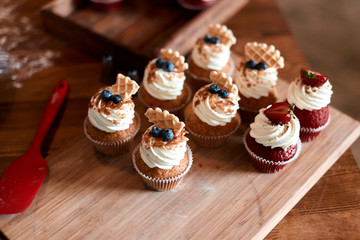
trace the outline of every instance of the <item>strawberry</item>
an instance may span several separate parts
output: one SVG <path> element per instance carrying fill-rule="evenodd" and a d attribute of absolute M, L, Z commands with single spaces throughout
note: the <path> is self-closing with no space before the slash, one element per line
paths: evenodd
<path fill-rule="evenodd" d="M 301 78 L 304 84 L 308 85 L 312 87 L 321 87 L 328 79 L 328 77 L 317 72 L 309 70 L 307 70 L 303 68 L 301 68 L 300 72 Z"/>
<path fill-rule="evenodd" d="M 288 123 L 291 119 L 291 117 L 295 118 L 294 117 L 293 113 L 294 105 L 289 105 L 288 103 L 284 102 L 280 102 L 274 104 L 270 107 L 264 111 L 264 113 L 269 120 L 276 124 L 278 124 L 282 125 Z"/>

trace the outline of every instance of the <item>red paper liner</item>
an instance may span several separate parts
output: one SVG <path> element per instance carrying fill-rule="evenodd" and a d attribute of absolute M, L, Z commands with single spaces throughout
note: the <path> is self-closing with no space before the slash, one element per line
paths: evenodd
<path fill-rule="evenodd" d="M 240 119 L 234 130 L 229 133 L 225 135 L 215 136 L 207 136 L 196 133 L 191 130 L 192 129 L 187 128 L 185 129 L 189 131 L 191 138 L 197 145 L 206 148 L 210 148 L 210 149 L 219 147 L 224 144 L 228 137 L 235 133 L 239 127 L 241 122 L 241 117 Z"/>
<path fill-rule="evenodd" d="M 300 130 L 300 138 L 302 142 L 309 142 L 315 140 L 319 135 L 324 128 L 327 127 L 330 122 L 330 115 L 329 118 L 327 122 L 324 125 L 317 128 L 311 128 L 301 127 Z"/>
<path fill-rule="evenodd" d="M 140 128 L 140 124 L 141 122 L 140 117 L 135 111 L 135 115 L 137 119 L 138 123 L 138 127 L 134 133 L 125 139 L 120 141 L 114 142 L 105 142 L 99 141 L 94 139 L 87 133 L 86 124 L 88 118 L 86 116 L 84 123 L 84 132 L 86 136 L 92 143 L 95 149 L 102 154 L 110 156 L 119 155 L 130 150 L 132 144 L 134 139 Z"/>
<path fill-rule="evenodd" d="M 245 133 L 243 137 L 243 141 L 246 149 L 250 155 L 250 159 L 253 165 L 258 171 L 266 173 L 274 173 L 279 171 L 283 169 L 288 164 L 295 160 L 299 155 L 301 151 L 301 141 L 299 140 L 297 144 L 297 151 L 294 156 L 290 159 L 286 161 L 282 161 L 276 162 L 265 159 L 257 155 L 252 151 L 251 151 L 246 142 L 246 137 L 249 133 L 250 129 L 248 128 Z"/>
<path fill-rule="evenodd" d="M 158 107 L 162 109 L 162 110 L 166 110 L 175 115 L 179 117 L 183 115 L 183 110 L 188 103 L 190 102 L 192 94 L 192 91 L 189 85 L 185 83 L 184 84 L 184 88 L 186 88 L 188 93 L 188 95 L 185 102 L 177 107 L 171 108 L 156 106 L 149 105 L 149 104 L 145 102 L 141 96 L 141 94 L 138 94 L 138 97 L 142 104 L 147 108 L 153 108 Z"/>
<path fill-rule="evenodd" d="M 150 177 L 141 172 L 138 168 L 136 164 L 136 154 L 140 146 L 140 144 L 138 144 L 135 148 L 132 154 L 132 158 L 134 167 L 137 172 L 141 177 L 145 185 L 154 190 L 159 191 L 168 191 L 173 189 L 178 186 L 183 178 L 188 172 L 192 165 L 193 161 L 192 152 L 189 146 L 187 144 L 187 150 L 189 161 L 188 167 L 187 167 L 183 173 L 174 177 L 168 178 L 163 179 Z"/>

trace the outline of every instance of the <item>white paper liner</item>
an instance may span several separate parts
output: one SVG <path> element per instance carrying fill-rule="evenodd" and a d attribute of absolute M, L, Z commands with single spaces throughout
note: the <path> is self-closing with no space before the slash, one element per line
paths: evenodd
<path fill-rule="evenodd" d="M 186 128 L 186 130 L 190 132 L 191 138 L 191 139 L 195 141 L 197 145 L 207 148 L 215 148 L 220 146 L 223 144 L 224 144 L 228 137 L 235 133 L 238 129 L 240 125 L 241 121 L 241 117 L 233 131 L 225 135 L 217 136 L 207 136 L 196 133 L 191 130 L 192 129 Z"/>
<path fill-rule="evenodd" d="M 130 150 L 129 148 L 131 144 L 131 139 L 132 141 L 140 129 L 141 121 L 140 117 L 136 111 L 135 113 L 138 123 L 137 128 L 132 135 L 131 135 L 124 139 L 120 141 L 114 142 L 103 142 L 93 139 L 87 132 L 86 124 L 88 117 L 85 118 L 84 123 L 84 132 L 86 136 L 92 143 L 95 149 L 101 153 L 112 156 L 113 155 L 118 155 L 125 152 Z"/>
<path fill-rule="evenodd" d="M 311 128 L 301 127 L 300 130 L 300 138 L 302 142 L 309 142 L 315 140 L 323 129 L 327 127 L 327 126 L 330 122 L 330 115 L 328 121 L 324 125 L 317 128 Z"/>
<path fill-rule="evenodd" d="M 328 121 L 323 125 L 317 128 L 311 128 L 301 127 L 300 131 L 307 133 L 312 133 L 321 131 L 329 125 L 330 121 L 330 114 L 328 120 Z"/>
<path fill-rule="evenodd" d="M 189 146 L 187 144 L 187 150 L 189 161 L 189 163 L 187 167 L 183 173 L 174 177 L 164 179 L 149 177 L 141 172 L 138 168 L 136 164 L 136 154 L 139 149 L 140 145 L 139 143 L 135 148 L 132 154 L 132 158 L 134 167 L 138 174 L 141 176 L 144 183 L 146 185 L 152 189 L 158 191 L 168 191 L 178 186 L 182 179 L 188 172 L 192 165 L 193 161 L 192 152 Z"/>
<path fill-rule="evenodd" d="M 280 161 L 276 162 L 265 159 L 257 155 L 252 151 L 250 149 L 247 144 L 246 139 L 247 135 L 249 134 L 250 128 L 248 128 L 245 132 L 243 136 L 243 141 L 246 149 L 251 157 L 255 160 L 257 161 L 256 166 L 260 171 L 269 172 L 276 172 L 282 169 L 286 165 L 291 162 L 298 158 L 299 154 L 300 154 L 302 145 L 300 139 L 298 140 L 297 145 L 297 150 L 294 156 L 290 159 L 286 161 Z"/>
<path fill-rule="evenodd" d="M 166 110 L 170 112 L 171 113 L 175 113 L 176 116 L 176 112 L 181 110 L 190 102 L 192 94 L 192 91 L 190 87 L 187 83 L 184 83 L 184 88 L 186 88 L 188 93 L 188 95 L 184 103 L 176 107 L 171 108 L 163 107 L 159 107 L 163 110 Z M 139 99 L 143 105 L 147 108 L 154 108 L 159 106 L 152 106 L 145 102 L 141 96 L 140 92 L 138 95 Z"/>
<path fill-rule="evenodd" d="M 208 76 L 207 78 L 204 77 L 199 77 L 190 71 L 188 70 L 186 70 L 186 74 L 187 74 L 192 78 L 199 81 L 205 82 L 204 85 L 209 84 L 207 83 L 211 83 L 211 81 Z M 235 69 L 235 64 L 233 59 L 230 55 L 230 68 L 228 73 L 225 74 L 228 76 L 232 76 Z M 190 62 L 191 57 L 189 57 L 188 62 Z"/>

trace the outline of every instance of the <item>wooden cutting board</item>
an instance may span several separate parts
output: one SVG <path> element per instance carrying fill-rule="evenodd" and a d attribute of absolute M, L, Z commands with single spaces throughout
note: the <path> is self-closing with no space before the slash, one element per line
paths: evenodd
<path fill-rule="evenodd" d="M 131 152 L 118 157 L 104 157 L 95 151 L 84 136 L 80 136 L 60 151 L 47 158 L 50 171 L 33 204 L 28 210 L 21 214 L 0 216 L 0 229 L 11 239 L 204 239 L 209 238 L 256 239 L 263 238 L 290 210 L 321 177 L 352 143 L 356 140 L 360 133 L 360 123 L 330 106 L 331 123 L 314 142 L 304 144 L 299 158 L 281 172 L 273 174 L 258 173 L 251 165 L 242 140 L 244 126 L 228 140 L 226 145 L 214 150 L 200 148 L 190 141 L 189 144 L 194 154 L 194 165 L 179 187 L 169 192 L 157 192 L 147 189 L 133 168 L 131 161 Z M 137 111 L 143 114 L 144 108 L 136 100 Z M 143 115 L 141 133 L 148 126 Z M 279 86 L 282 90 L 287 87 L 285 82 L 280 81 Z M 135 141 L 140 142 L 140 134 Z"/>

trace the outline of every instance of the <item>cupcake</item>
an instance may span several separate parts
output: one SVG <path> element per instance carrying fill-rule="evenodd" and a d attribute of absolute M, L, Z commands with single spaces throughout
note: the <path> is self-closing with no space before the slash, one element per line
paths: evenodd
<path fill-rule="evenodd" d="M 88 115 L 84 123 L 84 133 L 93 144 L 96 150 L 107 155 L 116 155 L 129 150 L 135 136 L 139 130 L 140 126 L 140 119 L 134 109 L 135 105 L 132 99 L 132 95 L 136 93 L 139 87 L 137 83 L 129 78 L 121 74 L 118 74 L 116 83 L 111 86 L 99 89 L 92 97 L 89 104 Z"/>
<path fill-rule="evenodd" d="M 149 108 L 146 112 L 145 115 L 154 125 L 148 128 L 145 132 L 142 137 L 141 143 L 137 146 L 133 152 L 133 163 L 136 170 L 146 185 L 154 190 L 161 191 L 167 191 L 176 187 L 189 170 L 192 164 L 192 153 L 190 148 L 187 144 L 188 138 L 185 137 L 186 131 L 184 128 L 185 124 L 182 122 L 174 115 L 165 110 L 163 111 L 159 108 L 153 109 Z"/>
<path fill-rule="evenodd" d="M 329 81 L 327 76 L 321 74 L 310 70 L 301 69 L 300 73 L 301 77 L 296 79 L 290 84 L 287 95 L 287 101 L 291 104 L 295 105 L 294 113 L 298 117 L 301 126 L 300 133 L 301 141 L 306 142 L 314 140 L 320 133 L 330 122 L 330 116 L 328 106 L 331 100 L 332 92 L 332 86 Z"/>
<path fill-rule="evenodd" d="M 209 148 L 214 148 L 223 144 L 228 137 L 238 129 L 240 122 L 240 116 L 237 111 L 239 107 L 238 103 L 239 99 L 238 90 L 235 84 L 232 83 L 232 78 L 221 72 L 214 71 L 210 73 L 210 78 L 212 83 L 204 86 L 197 91 L 192 101 L 185 110 L 185 118 L 187 129 L 190 133 L 192 138 L 198 145 Z"/>
<path fill-rule="evenodd" d="M 293 107 L 287 103 L 283 102 L 276 103 L 260 110 L 253 123 L 250 124 L 250 128 L 246 132 L 244 136 L 244 143 L 247 150 L 249 152 L 251 161 L 255 168 L 260 171 L 270 173 L 276 172 L 284 168 L 289 163 L 296 159 L 299 155 L 301 148 L 301 142 L 299 138 L 300 126 L 299 120 L 295 116 L 292 111 Z"/>
<path fill-rule="evenodd" d="M 241 60 L 239 65 L 235 67 L 234 80 L 239 90 L 240 98 L 239 106 L 240 108 L 240 114 L 244 122 L 251 123 L 261 108 L 264 108 L 271 104 L 275 103 L 277 100 L 276 88 L 275 88 L 278 78 L 278 69 L 284 68 L 284 59 L 280 56 L 280 52 L 272 45 L 268 45 L 264 43 L 253 42 L 245 44 L 245 60 Z"/>
<path fill-rule="evenodd" d="M 180 114 L 180 110 L 185 107 L 190 100 L 191 96 L 191 91 L 188 85 L 183 83 L 186 78 L 184 72 L 188 67 L 188 64 L 184 62 L 184 57 L 179 54 L 179 52 L 168 49 L 161 49 L 160 54 L 160 58 L 154 59 L 150 61 L 145 70 L 142 86 L 139 92 L 140 99 L 146 107 L 159 107 L 174 113 Z"/>
<path fill-rule="evenodd" d="M 204 37 L 197 40 L 191 54 L 189 61 L 189 69 L 187 72 L 188 76 L 190 76 L 195 87 L 198 88 L 202 87 L 202 86 L 211 82 L 209 78 L 210 72 L 214 70 L 223 72 L 228 75 L 232 74 L 234 68 L 234 64 L 231 58 L 231 54 L 230 47 L 236 43 L 236 39 L 233 34 L 232 31 L 223 25 L 217 24 L 215 25 L 209 25 L 207 34 Z"/>

